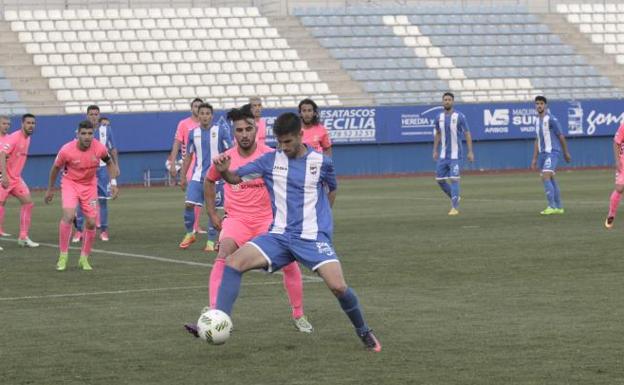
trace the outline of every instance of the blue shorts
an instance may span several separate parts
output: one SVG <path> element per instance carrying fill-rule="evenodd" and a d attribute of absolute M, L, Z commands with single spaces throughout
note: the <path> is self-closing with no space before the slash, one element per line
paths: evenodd
<path fill-rule="evenodd" d="M 97 191 L 99 199 L 111 199 L 111 189 L 109 176 L 107 167 L 99 167 L 96 172 L 97 180 Z"/>
<path fill-rule="evenodd" d="M 542 172 L 540 173 L 549 172 L 555 174 L 557 166 L 559 159 L 559 152 L 552 152 L 550 153 L 539 153 L 538 158 L 538 166 Z"/>
<path fill-rule="evenodd" d="M 436 179 L 441 180 L 449 178 L 454 179 L 460 179 L 460 173 L 461 163 L 459 159 L 440 159 L 437 164 L 436 171 Z"/>
<path fill-rule="evenodd" d="M 188 184 L 186 191 L 185 203 L 189 203 L 200 206 L 204 206 L 204 187 L 203 183 L 197 181 L 191 180 Z M 215 208 L 223 208 L 224 202 L 224 186 L 223 182 L 215 184 L 216 195 L 215 196 Z"/>
<path fill-rule="evenodd" d="M 256 237 L 248 242 L 259 250 L 268 262 L 267 271 L 272 272 L 276 271 L 296 260 L 298 261 L 314 272 L 321 266 L 327 263 L 338 261 L 338 258 L 330 241 L 322 239 L 314 240 L 305 240 L 298 237 L 287 234 L 281 234 L 267 233 Z"/>
<path fill-rule="evenodd" d="M 200 206 L 204 206 L 204 186 L 202 182 L 191 180 L 188 184 L 186 190 L 186 194 L 185 203 L 189 203 Z"/>

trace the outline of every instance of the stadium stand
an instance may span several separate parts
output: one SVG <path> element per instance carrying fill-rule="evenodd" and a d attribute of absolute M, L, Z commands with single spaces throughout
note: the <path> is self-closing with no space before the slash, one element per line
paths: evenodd
<path fill-rule="evenodd" d="M 262 96 L 269 107 L 291 106 L 304 97 L 312 96 L 322 105 L 340 105 L 340 100 L 287 42 L 254 7 L 233 7 L 235 8 L 65 9 L 5 10 L 4 16 L 33 60 L 68 113 L 82 112 L 87 104 L 97 103 L 105 110 L 114 110 L 118 112 L 184 110 L 188 109 L 188 100 L 198 95 L 209 96 L 216 108 L 225 108 L 246 102 L 249 96 L 256 95 Z"/>
<path fill-rule="evenodd" d="M 522 5 L 495 5 L 430 4 L 416 7 L 396 5 L 384 6 L 358 6 L 338 8 L 295 8 L 294 13 L 354 78 L 364 83 L 364 88 L 374 95 L 377 103 L 383 104 L 439 102 L 440 92 L 449 89 L 456 92 L 458 100 L 466 102 L 524 100 L 537 93 L 545 93 L 557 99 L 618 97 L 622 94 L 603 76 L 570 46 L 565 44 Z"/>
<path fill-rule="evenodd" d="M 10 81 L 5 77 L 4 72 L 0 69 L 0 115 L 14 115 L 26 113 L 26 109 L 24 105 L 21 101 L 17 92 L 13 88 Z"/>

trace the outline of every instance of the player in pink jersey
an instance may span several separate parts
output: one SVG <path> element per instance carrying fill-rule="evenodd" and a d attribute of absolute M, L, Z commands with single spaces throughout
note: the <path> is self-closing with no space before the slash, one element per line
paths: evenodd
<path fill-rule="evenodd" d="M 615 166 L 615 187 L 610 197 L 609 211 L 605 223 L 606 228 L 610 229 L 614 226 L 614 222 L 621 196 L 624 191 L 624 122 L 619 127 L 614 137 L 613 147 Z"/>
<path fill-rule="evenodd" d="M 33 204 L 31 195 L 28 187 L 22 178 L 21 175 L 27 159 L 29 147 L 32 135 L 36 125 L 36 120 L 34 115 L 30 114 L 24 114 L 21 119 L 22 123 L 20 130 L 14 132 L 4 137 L 2 141 L 2 146 L 0 149 L 0 171 L 1 175 L 0 198 L 0 228 L 3 225 L 4 213 L 6 201 L 9 195 L 12 195 L 18 199 L 21 205 L 20 214 L 20 227 L 18 241 L 18 245 L 24 247 L 37 247 L 40 245 L 34 242 L 29 238 L 28 234 L 31 222 Z"/>
<path fill-rule="evenodd" d="M 79 123 L 77 134 L 77 138 L 65 144 L 60 150 L 50 171 L 48 188 L 44 199 L 46 204 L 51 203 L 54 194 L 53 190 L 59 171 L 63 170 L 63 176 L 61 182 L 61 190 L 63 214 L 59 226 L 59 246 L 60 252 L 56 267 L 58 271 L 66 270 L 72 223 L 76 213 L 76 207 L 80 205 L 86 220 L 82 240 L 83 242 L 78 265 L 84 270 L 92 270 L 88 260 L 95 239 L 98 196 L 96 172 L 101 160 L 106 163 L 111 180 L 111 190 L 112 200 L 118 196 L 118 188 L 115 178 L 117 174 L 117 168 L 106 147 L 94 138 L 94 128 L 90 121 L 86 120 Z"/>
<path fill-rule="evenodd" d="M 310 145 L 315 151 L 322 153 L 327 156 L 331 157 L 332 155 L 331 141 L 327 129 L 320 123 L 317 103 L 310 99 L 303 99 L 299 104 L 299 112 L 303 125 L 303 143 Z"/>
<path fill-rule="evenodd" d="M 168 160 L 169 170 L 172 180 L 176 180 L 178 169 L 175 167 L 179 151 L 183 159 L 188 149 L 188 145 L 189 134 L 191 130 L 199 126 L 199 106 L 205 102 L 200 98 L 195 98 L 191 103 L 191 116 L 181 120 L 178 124 L 175 134 L 171 152 Z M 194 231 L 200 233 L 206 233 L 206 231 L 200 228 L 201 211 L 202 213 L 201 207 L 197 206 L 195 209 L 195 216 Z M 192 176 L 193 167 L 189 167 L 185 177 L 188 182 Z M 195 157 L 194 153 L 191 162 L 191 164 L 194 164 Z"/>
<path fill-rule="evenodd" d="M 215 208 L 216 189 L 215 182 L 221 180 L 221 175 L 213 164 L 208 171 L 204 184 L 204 188 L 207 211 L 215 227 L 221 230 L 219 240 L 218 254 L 210 274 L 209 285 L 209 295 L 210 307 L 214 309 L 225 266 L 225 259 L 248 241 L 259 235 L 267 232 L 272 222 L 273 216 L 269 194 L 264 182 L 260 179 L 244 182 L 238 185 L 225 184 L 225 209 L 226 215 L 223 220 L 219 217 Z M 233 124 L 233 129 L 236 140 L 236 146 L 224 152 L 231 157 L 231 168 L 237 168 L 255 160 L 265 153 L 275 151 L 264 144 L 256 143 L 256 130 L 254 116 L 249 109 L 232 109 L 227 116 Z M 311 333 L 313 328 L 304 315 L 303 308 L 303 287 L 301 271 L 297 262 L 292 262 L 283 269 L 284 274 L 283 279 L 292 309 L 292 316 L 296 327 L 300 332 Z M 187 330 L 196 335 L 193 325 L 188 325 Z"/>
<path fill-rule="evenodd" d="M 0 115 L 0 144 L 1 146 L 8 133 L 10 126 L 10 117 L 6 115 Z M 10 236 L 11 234 L 4 232 L 3 223 L 4 225 L 4 206 L 0 210 L 0 236 Z M 3 250 L 1 246 L 0 250 Z"/>
<path fill-rule="evenodd" d="M 265 145 L 266 137 L 266 121 L 262 117 L 262 99 L 258 96 L 254 96 L 249 99 L 249 105 L 252 113 L 254 117 L 256 128 L 256 143 L 260 145 Z"/>

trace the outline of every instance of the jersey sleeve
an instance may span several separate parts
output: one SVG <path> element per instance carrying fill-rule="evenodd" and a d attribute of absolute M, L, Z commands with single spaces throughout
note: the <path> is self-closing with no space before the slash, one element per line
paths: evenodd
<path fill-rule="evenodd" d="M 104 160 L 110 157 L 109 151 L 108 150 L 106 146 L 101 143 L 99 143 L 99 145 L 97 149 L 96 150 L 96 154 L 98 158 Z"/>
<path fill-rule="evenodd" d="M 2 152 L 6 154 L 6 155 L 10 155 L 15 147 L 10 138 L 8 138 L 8 139 L 0 141 L 0 152 Z"/>
<path fill-rule="evenodd" d="M 551 127 L 554 133 L 557 137 L 560 135 L 562 135 L 562 131 L 559 123 L 557 119 L 553 117 L 551 120 Z"/>
<path fill-rule="evenodd" d="M 460 122 L 459 126 L 461 127 L 461 131 L 464 132 L 470 132 L 470 131 L 465 114 L 460 114 Z"/>
<path fill-rule="evenodd" d="M 434 134 L 437 130 L 438 132 L 440 131 L 439 122 L 439 116 L 436 116 L 436 119 L 434 119 Z"/>
<path fill-rule="evenodd" d="M 190 130 L 187 136 L 187 144 L 186 146 L 187 150 L 187 154 L 189 154 L 189 155 L 195 152 L 196 152 L 195 146 L 193 138 L 193 134 L 194 130 Z"/>
<path fill-rule="evenodd" d="M 213 165 L 215 164 L 211 164 L 206 175 L 206 179 L 212 182 L 216 182 L 220 180 L 221 178 L 221 174 L 217 171 L 215 166 Z"/>
<path fill-rule="evenodd" d="M 174 137 L 174 139 L 181 143 L 185 143 L 186 136 L 184 132 L 184 126 L 183 121 L 180 121 L 178 124 Z"/>
<path fill-rule="evenodd" d="M 618 144 L 622 144 L 624 141 L 624 123 L 622 123 L 618 129 L 614 137 L 614 141 Z"/>
<path fill-rule="evenodd" d="M 228 149 L 232 147 L 232 140 L 230 135 L 228 131 L 230 131 L 224 127 L 220 127 L 220 131 L 219 136 L 220 134 L 219 148 L 219 152 L 222 153 Z"/>
<path fill-rule="evenodd" d="M 328 130 L 324 127 L 323 126 L 323 130 L 324 132 L 320 140 L 320 143 L 323 149 L 327 149 L 331 147 L 332 145 Z"/>
<path fill-rule="evenodd" d="M 329 187 L 329 191 L 333 191 L 337 189 L 337 181 L 334 167 L 332 159 L 328 157 L 324 157 L 323 161 L 322 170 L 321 180 Z"/>
<path fill-rule="evenodd" d="M 61 148 L 61 149 L 57 155 L 54 162 L 54 166 L 55 166 L 62 169 L 66 162 L 66 161 L 64 148 Z"/>
<path fill-rule="evenodd" d="M 274 156 L 274 152 L 270 152 L 263 155 L 257 159 L 235 170 L 235 174 L 237 174 L 243 181 L 247 181 L 263 177 L 266 174 L 271 170 L 271 160 Z"/>
<path fill-rule="evenodd" d="M 114 137 L 113 130 L 111 126 L 107 126 L 108 133 L 107 137 L 107 141 L 106 145 L 109 151 L 111 151 L 114 149 L 116 149 L 116 146 Z"/>

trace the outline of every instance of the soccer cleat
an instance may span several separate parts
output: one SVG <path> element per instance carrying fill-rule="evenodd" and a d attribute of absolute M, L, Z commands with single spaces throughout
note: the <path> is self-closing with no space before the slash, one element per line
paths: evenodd
<path fill-rule="evenodd" d="M 614 221 L 615 217 L 613 216 L 608 216 L 606 219 L 604 224 L 607 229 L 609 229 L 613 228 L 614 224 Z"/>
<path fill-rule="evenodd" d="M 565 210 L 562 208 L 555 208 L 555 210 L 554 214 L 556 214 L 561 215 L 565 213 Z"/>
<path fill-rule="evenodd" d="M 71 241 L 73 242 L 71 243 L 76 243 L 80 242 L 80 241 L 82 237 L 82 232 L 80 231 L 76 231 L 73 236 Z"/>
<path fill-rule="evenodd" d="M 8 237 L 12 235 L 8 233 L 7 233 L 2 230 L 0 230 L 0 237 Z"/>
<path fill-rule="evenodd" d="M 196 324 L 185 324 L 184 327 L 187 332 L 191 334 L 196 338 L 199 338 L 199 333 L 198 328 Z"/>
<path fill-rule="evenodd" d="M 541 215 L 550 215 L 558 213 L 555 211 L 558 210 L 553 208 L 549 206 L 548 207 L 540 212 Z"/>
<path fill-rule="evenodd" d="M 454 216 L 459 215 L 459 211 L 455 208 L 451 208 L 451 209 L 448 213 L 449 216 Z"/>
<path fill-rule="evenodd" d="M 56 270 L 59 271 L 64 271 L 66 268 L 67 263 L 68 259 L 68 254 L 66 253 L 60 253 L 59 256 L 56 266 Z"/>
<path fill-rule="evenodd" d="M 211 252 L 216 251 L 215 242 L 211 240 L 208 240 L 204 249 L 204 251 L 209 252 Z"/>
<path fill-rule="evenodd" d="M 4 250 L 0 245 L 0 251 L 3 251 Z"/>
<path fill-rule="evenodd" d="M 190 232 L 192 233 L 187 233 L 184 237 L 182 241 L 179 245 L 180 248 L 185 249 L 189 247 L 190 245 L 196 241 L 196 237 L 194 233 Z"/>
<path fill-rule="evenodd" d="M 23 239 L 18 239 L 18 241 L 17 242 L 20 247 L 25 247 L 34 248 L 39 247 L 39 243 L 34 242 L 28 237 L 27 237 Z"/>
<path fill-rule="evenodd" d="M 89 271 L 93 270 L 91 266 L 88 261 L 88 256 L 80 256 L 78 263 L 78 265 L 82 270 Z"/>
<path fill-rule="evenodd" d="M 312 333 L 313 331 L 313 327 L 310 322 L 309 322 L 305 316 L 301 316 L 301 317 L 294 319 L 293 320 L 295 326 L 298 331 L 305 333 Z"/>
<path fill-rule="evenodd" d="M 105 241 L 105 242 L 109 241 L 109 236 L 108 231 L 103 231 L 100 233 L 100 237 L 101 241 Z"/>
<path fill-rule="evenodd" d="M 374 334 L 372 330 L 369 330 L 363 334 L 359 335 L 360 338 L 364 344 L 367 349 L 372 351 L 379 352 L 381 351 L 382 347 L 379 341 Z"/>

